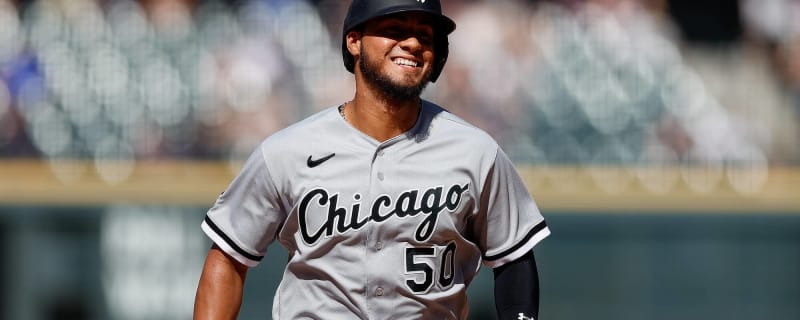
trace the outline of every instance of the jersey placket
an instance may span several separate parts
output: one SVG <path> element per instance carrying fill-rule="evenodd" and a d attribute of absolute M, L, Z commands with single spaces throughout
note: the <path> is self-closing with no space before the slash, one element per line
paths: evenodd
<path fill-rule="evenodd" d="M 366 243 L 367 261 L 365 272 L 367 276 L 366 285 L 367 305 L 369 309 L 370 319 L 380 319 L 392 313 L 392 307 L 395 297 L 395 286 L 390 277 L 396 257 L 392 257 L 389 249 L 392 239 L 385 239 L 378 224 L 373 222 L 369 224 Z M 391 158 L 390 153 L 393 145 L 405 139 L 404 134 L 377 145 L 374 152 L 370 169 L 370 178 L 369 197 L 371 202 L 388 190 L 387 185 L 391 179 Z M 383 223 L 391 223 L 390 220 Z"/>

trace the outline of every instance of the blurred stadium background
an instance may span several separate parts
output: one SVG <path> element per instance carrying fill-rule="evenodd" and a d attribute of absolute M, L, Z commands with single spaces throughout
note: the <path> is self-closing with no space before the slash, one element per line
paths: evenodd
<path fill-rule="evenodd" d="M 491 0 L 444 0 L 446 13 L 459 23 L 451 39 L 451 55 L 443 75 L 424 95 L 491 133 L 514 159 L 550 223 L 554 235 L 537 248 L 543 296 L 542 319 L 800 319 L 800 57 L 800 1 L 794 0 Z M 196 283 L 209 242 L 198 229 L 205 211 L 236 173 L 242 160 L 263 137 L 316 111 L 348 100 L 352 95 L 351 75 L 342 68 L 338 37 L 348 1 L 257 0 L 0 0 L 0 319 L 190 319 Z M 262 265 L 250 272 L 241 319 L 268 319 L 273 291 L 287 255 L 276 245 Z M 492 319 L 491 274 L 485 269 L 471 289 L 471 319 Z"/>

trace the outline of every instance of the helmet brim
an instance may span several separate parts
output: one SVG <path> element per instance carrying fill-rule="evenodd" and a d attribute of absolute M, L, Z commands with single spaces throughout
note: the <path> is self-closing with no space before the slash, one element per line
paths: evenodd
<path fill-rule="evenodd" d="M 375 19 L 380 18 L 394 14 L 413 12 L 421 12 L 431 15 L 435 20 L 435 30 L 445 36 L 450 34 L 456 29 L 456 25 L 454 21 L 448 17 L 438 12 L 424 8 L 401 6 L 394 6 L 392 7 L 385 8 L 376 12 L 372 16 L 358 18 L 351 21 L 347 21 L 344 27 L 344 32 L 345 36 L 349 32 L 368 21 Z"/>

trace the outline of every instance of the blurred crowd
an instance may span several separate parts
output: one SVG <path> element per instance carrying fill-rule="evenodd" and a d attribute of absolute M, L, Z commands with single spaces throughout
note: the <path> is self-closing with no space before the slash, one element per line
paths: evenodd
<path fill-rule="evenodd" d="M 451 53 L 443 75 L 423 95 L 491 133 L 517 162 L 534 164 L 601 165 L 609 164 L 652 165 L 688 164 L 763 167 L 798 163 L 800 159 L 800 34 L 800 0 L 691 1 L 687 0 L 444 0 L 445 12 L 459 24 L 450 39 Z M 340 37 L 347 1 L 333 0 L 36 0 L 28 1 L 0 0 L 0 158 L 23 158 L 141 161 L 151 159 L 242 159 L 265 136 L 316 111 L 345 102 L 353 96 L 353 82 L 341 62 Z"/>

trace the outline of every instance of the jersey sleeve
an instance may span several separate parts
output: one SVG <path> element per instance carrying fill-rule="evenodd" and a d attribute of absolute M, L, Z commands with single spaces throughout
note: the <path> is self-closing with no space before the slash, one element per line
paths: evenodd
<path fill-rule="evenodd" d="M 256 266 L 264 256 L 268 247 L 275 239 L 286 218 L 285 212 L 282 208 L 277 189 L 270 176 L 266 161 L 259 147 L 247 160 L 241 172 L 218 198 L 215 203 L 208 211 L 201 227 L 207 236 L 224 251 L 239 262 L 250 267 Z"/>
<path fill-rule="evenodd" d="M 477 242 L 483 254 L 483 262 L 487 267 L 495 268 L 515 260 L 531 250 L 539 242 L 549 235 L 550 231 L 543 217 L 513 164 L 504 152 L 498 148 L 495 160 L 485 180 L 480 197 L 480 206 L 473 232 L 477 235 Z"/>

